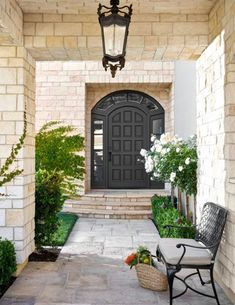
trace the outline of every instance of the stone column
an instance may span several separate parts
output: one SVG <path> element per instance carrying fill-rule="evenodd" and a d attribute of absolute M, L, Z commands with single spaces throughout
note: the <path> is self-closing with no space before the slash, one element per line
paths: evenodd
<path fill-rule="evenodd" d="M 221 264 L 219 265 L 218 272 L 224 284 L 229 288 L 228 292 L 232 292 L 233 296 L 233 300 L 235 303 L 235 267 L 234 269 L 235 254 L 235 183 L 234 179 L 235 175 L 235 24 L 234 20 L 235 10 L 235 5 L 234 1 L 225 0 L 225 15 L 224 20 L 227 20 L 224 27 L 225 49 L 225 88 L 225 122 L 224 126 L 225 130 L 225 138 L 224 136 L 225 145 L 224 150 L 226 166 L 225 195 L 225 200 L 226 206 L 229 210 L 229 213 L 226 230 L 226 238 L 221 249 L 219 259 Z"/>
<path fill-rule="evenodd" d="M 16 164 L 14 166 L 20 169 L 24 169 L 23 173 L 12 182 L 1 188 L 0 192 L 3 192 L 9 195 L 6 199 L 0 198 L 0 235 L 4 238 L 14 241 L 17 257 L 17 263 L 22 264 L 27 260 L 28 256 L 34 249 L 34 219 L 35 203 L 34 194 L 35 190 L 34 181 L 34 174 L 35 170 L 34 161 L 35 157 L 34 140 L 35 102 L 35 63 L 24 47 L 17 47 L 13 46 L 9 47 L 0 46 L 0 162 L 3 163 L 10 153 L 12 145 L 18 142 L 19 137 L 22 135 L 24 123 L 24 111 L 26 111 L 27 117 L 27 136 L 23 147 L 18 156 Z"/>
<path fill-rule="evenodd" d="M 235 27 L 234 20 L 235 4 L 233 0 L 218 0 L 210 14 L 209 18 L 210 38 L 211 44 L 205 51 L 200 58 L 197 65 L 198 71 L 198 86 L 197 115 L 198 137 L 199 167 L 198 196 L 197 198 L 199 211 L 205 201 L 212 201 L 225 207 L 229 210 L 229 214 L 224 234 L 217 258 L 216 268 L 217 280 L 223 287 L 232 300 L 235 300 L 235 271 L 234 267 L 235 251 L 235 241 L 234 237 L 235 227 L 235 125 Z"/>
<path fill-rule="evenodd" d="M 201 56 L 197 63 L 197 126 L 198 148 L 199 159 L 198 170 L 198 192 L 197 197 L 199 212 L 206 201 L 213 201 L 225 205 L 225 167 L 224 144 L 224 124 L 225 110 L 224 87 L 225 68 L 224 65 L 224 35 L 222 34 L 216 38 Z"/>

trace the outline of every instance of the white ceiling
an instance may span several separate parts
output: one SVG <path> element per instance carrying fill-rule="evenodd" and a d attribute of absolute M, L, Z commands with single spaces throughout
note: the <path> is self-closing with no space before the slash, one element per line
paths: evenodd
<path fill-rule="evenodd" d="M 216 1 L 217 0 L 120 0 L 120 6 L 133 3 L 134 14 L 147 13 L 176 13 L 199 14 L 208 14 Z M 99 1 L 100 2 L 105 5 L 109 6 L 110 2 L 109 0 L 42 0 L 16 0 L 24 12 L 29 13 L 44 13 L 77 14 L 96 14 L 98 5 Z"/>

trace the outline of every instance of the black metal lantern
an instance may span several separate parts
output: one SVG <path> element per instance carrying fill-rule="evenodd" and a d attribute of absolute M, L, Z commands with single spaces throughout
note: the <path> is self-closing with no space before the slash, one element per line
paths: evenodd
<path fill-rule="evenodd" d="M 128 6 L 118 7 L 119 4 L 119 0 L 111 0 L 110 3 L 111 7 L 109 7 L 99 4 L 98 11 L 99 21 L 101 28 L 103 47 L 103 52 L 104 56 L 102 62 L 106 72 L 109 67 L 113 78 L 115 76 L 117 69 L 121 70 L 125 65 L 125 60 L 127 39 L 129 26 L 131 20 L 132 10 L 132 5 Z M 105 11 L 102 12 L 103 8 Z"/>

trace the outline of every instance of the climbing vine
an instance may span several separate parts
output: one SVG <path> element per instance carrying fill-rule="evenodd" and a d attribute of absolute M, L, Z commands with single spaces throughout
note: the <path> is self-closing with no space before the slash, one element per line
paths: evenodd
<path fill-rule="evenodd" d="M 26 112 L 24 112 L 24 124 L 23 133 L 19 139 L 18 143 L 12 146 L 11 153 L 0 168 L 0 187 L 13 180 L 16 176 L 20 175 L 23 171 L 23 169 L 14 168 L 14 166 L 12 170 L 11 167 L 17 160 L 17 157 L 19 152 L 23 146 L 26 136 L 27 131 L 27 127 Z M 4 196 L 7 194 L 4 194 L 0 193 L 0 196 Z"/>

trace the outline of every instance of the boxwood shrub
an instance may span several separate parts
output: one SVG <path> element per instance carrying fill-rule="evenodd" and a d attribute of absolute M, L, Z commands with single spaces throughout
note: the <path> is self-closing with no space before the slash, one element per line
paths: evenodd
<path fill-rule="evenodd" d="M 12 275 L 16 270 L 16 256 L 14 246 L 12 242 L 7 240 L 2 240 L 0 237 L 0 286 L 4 286 L 8 284 L 10 281 Z"/>
<path fill-rule="evenodd" d="M 53 236 L 60 224 L 58 214 L 62 209 L 66 196 L 64 196 L 62 187 L 63 181 L 63 173 L 54 171 L 50 172 L 44 170 L 39 170 L 36 174 L 36 186 L 35 199 L 36 203 L 35 220 L 35 240 L 36 246 L 39 250 L 43 246 L 48 245 L 52 245 L 53 241 Z"/>
<path fill-rule="evenodd" d="M 190 221 L 189 221 L 183 216 L 180 213 L 172 204 L 170 198 L 166 196 L 160 196 L 154 195 L 151 201 L 152 207 L 153 218 L 158 230 L 161 237 L 184 238 L 194 238 L 195 234 L 195 230 Z M 169 229 L 163 227 L 166 225 L 175 225 L 183 227 L 187 227 L 188 228 L 176 229 Z"/>

